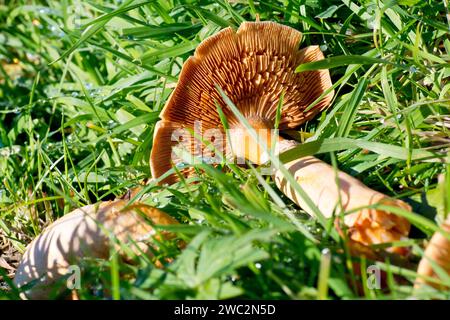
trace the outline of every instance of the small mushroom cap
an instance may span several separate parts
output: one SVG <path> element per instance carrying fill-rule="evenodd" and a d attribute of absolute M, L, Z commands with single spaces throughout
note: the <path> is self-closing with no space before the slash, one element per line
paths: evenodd
<path fill-rule="evenodd" d="M 155 129 L 150 165 L 153 177 L 158 178 L 172 167 L 173 163 L 180 160 L 172 156 L 172 147 L 178 144 L 177 138 L 172 135 L 173 129 L 189 128 L 201 136 L 207 130 L 215 129 L 223 132 L 223 128 L 217 109 L 216 102 L 220 105 L 231 127 L 238 126 L 239 122 L 225 104 L 215 86 L 217 83 L 247 119 L 253 118 L 269 124 L 269 128 L 273 126 L 280 97 L 284 93 L 279 126 L 280 130 L 294 128 L 311 119 L 329 105 L 333 96 L 333 91 L 326 95 L 313 107 L 306 111 L 308 106 L 332 86 L 328 69 L 295 73 L 295 69 L 299 64 L 320 60 L 325 58 L 318 46 L 310 46 L 299 50 L 302 33 L 290 27 L 272 22 L 243 22 L 236 33 L 229 27 L 204 40 L 197 48 L 194 54 L 183 65 L 177 86 L 171 95 L 160 115 L 161 122 Z M 183 143 L 189 150 L 193 149 L 194 138 L 185 137 Z M 200 141 L 200 147 L 193 151 L 194 155 L 204 151 L 204 146 Z M 215 142 L 215 146 L 223 153 L 225 146 Z M 176 177 L 172 176 L 164 182 L 176 182 Z M 201 123 L 199 128 L 196 123 Z"/>
<path fill-rule="evenodd" d="M 32 299 L 48 299 L 52 292 L 61 292 L 65 289 L 65 282 L 59 283 L 62 277 L 68 274 L 70 265 L 79 265 L 79 258 L 86 257 L 108 259 L 113 238 L 117 239 L 121 243 L 136 242 L 139 248 L 130 244 L 130 248 L 138 254 L 140 250 L 146 252 L 147 246 L 141 241 L 154 234 L 153 228 L 146 219 L 147 217 L 154 225 L 164 225 L 177 224 L 176 220 L 159 210 L 141 203 L 135 203 L 124 208 L 129 202 L 122 200 L 116 201 L 103 202 L 98 205 L 90 205 L 77 209 L 57 220 L 49 226 L 36 238 L 29 244 L 23 256 L 15 275 L 14 282 L 19 288 L 33 281 L 38 281 L 32 288 L 25 292 L 26 297 Z M 62 287 L 58 290 L 57 285 Z M 120 248 L 116 247 L 120 252 Z"/>

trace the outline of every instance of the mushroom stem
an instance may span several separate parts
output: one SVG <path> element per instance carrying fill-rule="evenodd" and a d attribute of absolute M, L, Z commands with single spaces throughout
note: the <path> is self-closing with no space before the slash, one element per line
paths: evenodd
<path fill-rule="evenodd" d="M 307 156 L 289 162 L 285 165 L 307 195 L 327 219 L 344 212 L 348 212 L 358 208 L 379 204 L 397 207 L 411 211 L 410 206 L 403 201 L 391 198 L 377 191 L 370 189 L 358 180 L 346 173 L 341 171 L 336 172 L 332 166 L 312 156 Z M 408 235 L 410 228 L 409 220 L 383 210 L 371 208 L 364 208 L 345 215 L 344 220 L 350 240 L 366 246 L 374 244 L 388 243 L 405 239 Z M 238 158 L 244 158 L 260 165 L 268 160 L 268 156 L 249 134 L 242 130 L 236 130 L 239 132 L 231 137 L 232 150 Z M 314 216 L 314 212 L 306 203 L 280 171 L 276 170 L 274 174 L 275 183 L 282 192 L 310 215 Z M 274 140 L 268 125 L 264 128 L 263 122 L 250 119 L 250 123 L 256 130 L 259 139 L 271 148 Z M 297 146 L 298 142 L 277 137 L 275 153 L 278 154 Z M 408 253 L 406 248 L 392 247 L 387 251 L 402 254 Z"/>

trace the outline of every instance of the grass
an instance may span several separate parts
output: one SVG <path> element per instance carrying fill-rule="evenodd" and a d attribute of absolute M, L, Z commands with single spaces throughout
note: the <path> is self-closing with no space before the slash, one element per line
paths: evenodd
<path fill-rule="evenodd" d="M 158 207 L 184 223 L 170 229 L 189 245 L 181 251 L 174 241 L 155 243 L 155 258 L 135 257 L 135 264 L 126 264 L 114 255 L 107 261 L 83 259 L 82 299 L 101 299 L 111 295 L 116 299 L 219 299 L 232 298 L 293 299 L 404 299 L 412 296 L 416 265 L 423 252 L 423 247 L 450 209 L 450 45 L 446 1 L 311 0 L 305 1 L 208 1 L 17 1 L 0 5 L 0 280 L 0 298 L 17 299 L 19 293 L 8 285 L 24 247 L 50 223 L 77 207 L 120 196 L 150 176 L 148 161 L 152 143 L 152 134 L 158 115 L 174 86 L 183 63 L 203 39 L 226 26 L 237 27 L 242 21 L 271 20 L 291 26 L 305 33 L 302 45 L 319 44 L 328 59 L 323 62 L 301 66 L 305 70 L 329 66 L 336 93 L 331 108 L 292 135 L 307 140 L 306 144 L 285 154 L 285 158 L 313 154 L 353 175 L 372 188 L 402 199 L 412 205 L 414 213 L 402 212 L 414 225 L 411 235 L 413 253 L 406 265 L 389 260 L 374 263 L 387 272 L 387 290 L 368 290 L 366 269 L 351 262 L 344 252 L 345 242 L 336 238 L 331 223 L 311 218 L 278 191 L 271 180 L 261 176 L 259 168 L 212 167 L 197 163 L 198 176 L 171 186 L 157 186 L 152 180 L 146 190 L 146 203 Z M 448 293 L 431 290 L 415 297 L 424 298 L 449 298 Z M 353 258 L 362 267 L 373 263 L 362 258 Z M 161 269 L 153 265 L 158 260 L 166 267 Z"/>

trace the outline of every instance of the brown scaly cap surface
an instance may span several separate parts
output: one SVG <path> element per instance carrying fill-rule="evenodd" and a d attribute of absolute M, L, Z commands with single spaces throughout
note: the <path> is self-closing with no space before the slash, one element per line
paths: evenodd
<path fill-rule="evenodd" d="M 194 128 L 194 121 L 201 121 L 202 126 L 198 133 L 213 128 L 223 130 L 215 102 L 221 106 L 231 127 L 238 125 L 238 121 L 228 109 L 216 89 L 215 84 L 222 88 L 227 95 L 239 109 L 242 114 L 248 118 L 257 118 L 272 124 L 276 116 L 277 105 L 283 90 L 284 94 L 280 126 L 280 130 L 294 128 L 311 119 L 328 106 L 333 96 L 333 91 L 326 96 L 309 111 L 304 110 L 332 85 L 328 70 L 323 70 L 295 73 L 296 67 L 301 64 L 323 59 L 323 55 L 318 46 L 312 46 L 299 50 L 299 44 L 302 37 L 301 32 L 289 27 L 272 22 L 244 22 L 235 33 L 230 27 L 204 40 L 197 48 L 194 55 L 184 63 L 177 86 L 170 97 L 160 115 L 161 119 L 155 130 L 153 146 L 150 163 L 153 178 L 159 177 L 172 167 L 171 160 L 172 147 L 179 142 L 171 140 L 172 132 L 177 128 Z M 192 149 L 193 137 L 184 137 L 183 143 Z M 172 182 L 176 180 L 173 176 L 164 182 Z"/>

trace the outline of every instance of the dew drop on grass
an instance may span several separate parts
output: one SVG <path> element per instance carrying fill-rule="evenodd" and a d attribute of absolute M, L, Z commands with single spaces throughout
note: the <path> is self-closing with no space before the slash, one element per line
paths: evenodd
<path fill-rule="evenodd" d="M 178 169 L 182 168 L 186 166 L 186 163 L 182 162 L 180 162 L 176 164 L 176 166 Z"/>
<path fill-rule="evenodd" d="M 41 14 L 48 14 L 50 13 L 50 9 L 46 8 L 42 8 L 37 11 Z"/>
<path fill-rule="evenodd" d="M 90 90 L 88 91 L 92 90 L 93 86 L 92 83 L 85 83 L 84 85 L 86 90 Z"/>
<path fill-rule="evenodd" d="M 261 269 L 262 265 L 259 263 L 255 263 L 255 267 L 258 269 Z"/>

